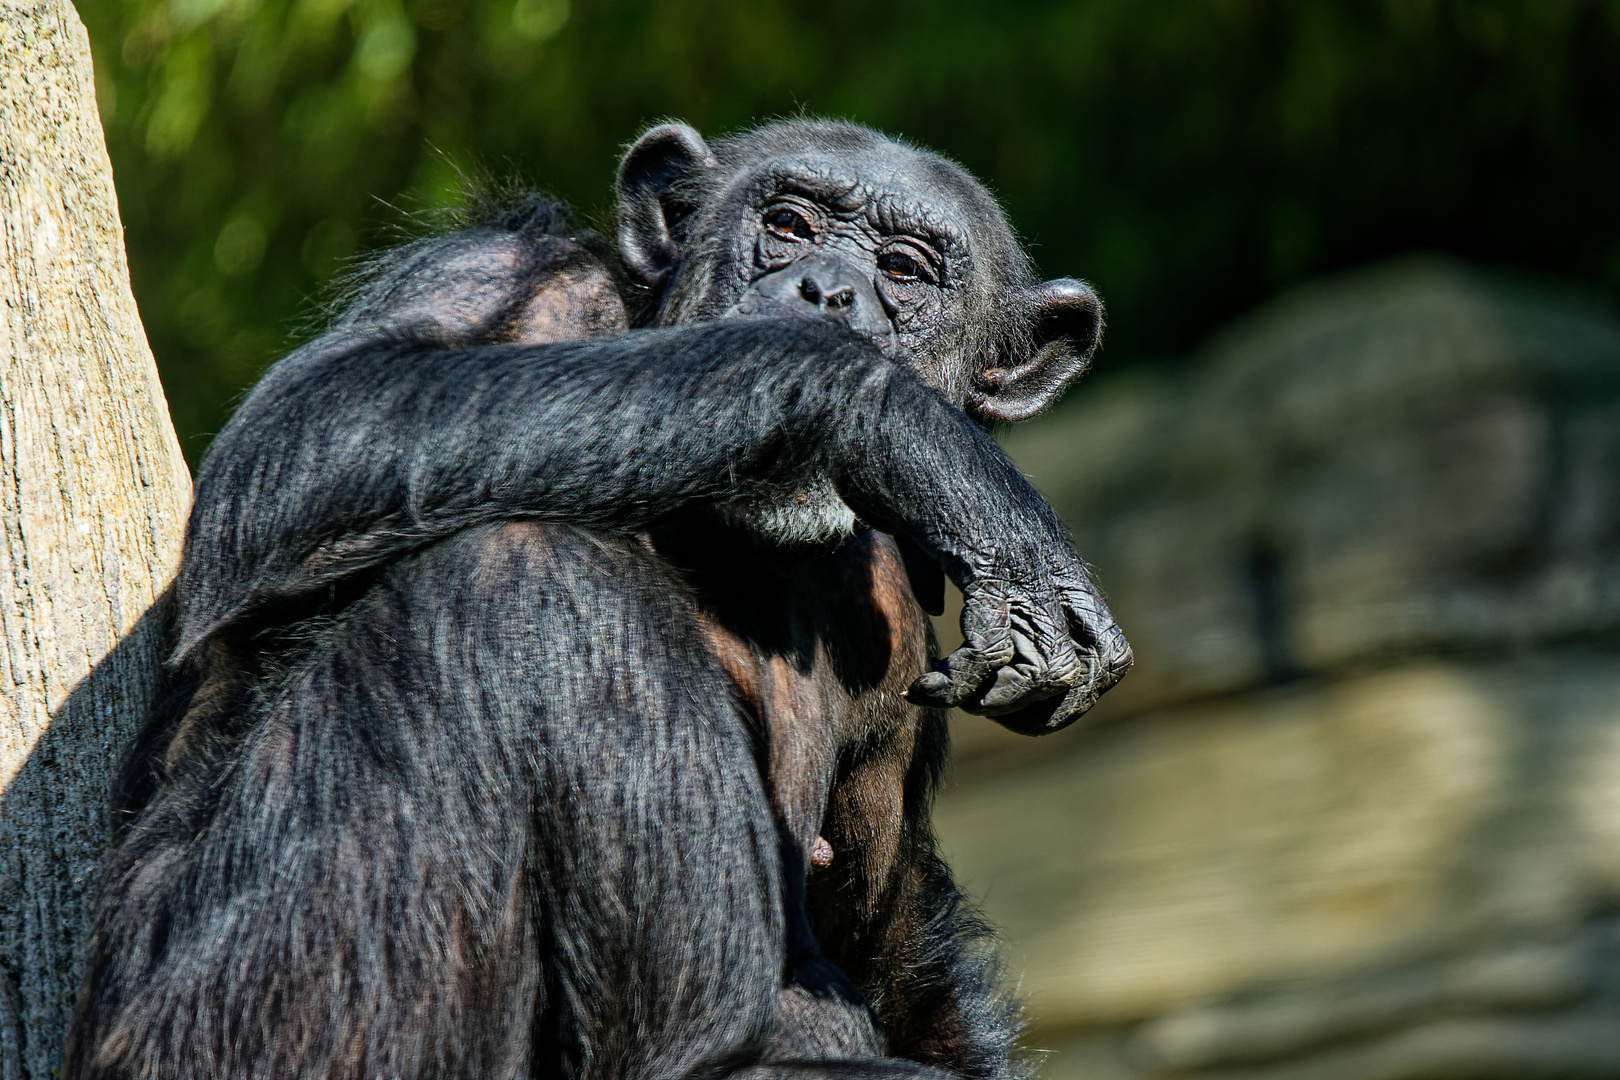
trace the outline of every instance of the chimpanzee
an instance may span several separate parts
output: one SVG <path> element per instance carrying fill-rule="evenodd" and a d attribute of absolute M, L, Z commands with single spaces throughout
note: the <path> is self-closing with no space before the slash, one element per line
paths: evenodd
<path fill-rule="evenodd" d="M 1013 1075 L 1014 1010 L 998 992 L 983 932 L 935 852 L 928 807 L 947 751 L 943 706 L 960 704 L 1030 735 L 1069 724 L 1126 671 L 1131 653 L 1052 512 L 990 440 L 986 426 L 1039 412 L 1080 373 L 1101 330 L 1098 300 L 1078 281 L 1036 282 L 995 201 L 957 165 L 852 124 L 794 119 L 712 143 L 678 123 L 647 131 L 620 164 L 618 252 L 568 229 L 554 205 L 530 200 L 382 257 L 329 330 L 273 367 L 216 439 L 200 472 L 177 589 L 170 684 L 134 749 L 114 808 L 127 819 L 108 869 L 65 1066 L 67 1077 L 988 1077 Z M 916 593 L 937 607 L 942 569 L 963 589 L 965 646 L 939 661 Z"/>

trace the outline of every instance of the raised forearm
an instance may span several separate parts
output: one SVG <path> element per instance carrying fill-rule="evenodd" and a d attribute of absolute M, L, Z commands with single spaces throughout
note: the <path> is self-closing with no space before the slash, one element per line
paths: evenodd
<path fill-rule="evenodd" d="M 904 506 L 927 516 L 913 531 L 938 534 L 941 490 L 957 488 L 928 472 L 928 447 L 970 440 L 947 457 L 971 458 L 973 432 L 956 411 L 906 373 L 834 326 L 807 322 L 740 320 L 563 345 L 447 348 L 336 335 L 294 355 L 270 372 L 219 436 L 200 474 L 182 578 L 182 638 L 187 647 L 246 604 L 317 589 L 412 547 L 485 520 L 526 516 L 632 531 L 691 501 L 753 497 L 830 476 L 866 477 L 865 457 L 894 462 L 917 450 L 925 457 L 920 467 L 881 470 L 852 489 L 871 507 Z M 934 430 L 894 429 L 894 398 L 916 398 L 904 421 Z M 891 483 L 922 485 L 902 498 L 884 490 Z"/>
<path fill-rule="evenodd" d="M 785 499 L 832 482 L 857 513 L 888 531 L 909 535 L 934 554 L 964 591 L 966 646 L 914 686 L 914 700 L 984 711 L 1030 734 L 1057 728 L 1077 716 L 1129 667 L 1129 651 L 1052 511 L 980 429 L 936 392 L 836 325 L 814 321 L 736 319 L 565 344 L 453 348 L 338 331 L 276 365 L 219 436 L 199 477 L 179 587 L 180 653 L 257 605 L 314 595 L 374 565 L 474 524 L 526 516 L 611 530 L 639 530 L 691 501 Z"/>

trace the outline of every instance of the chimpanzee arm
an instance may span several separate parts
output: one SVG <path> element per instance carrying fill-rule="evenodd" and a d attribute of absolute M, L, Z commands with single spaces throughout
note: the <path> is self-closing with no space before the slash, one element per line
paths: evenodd
<path fill-rule="evenodd" d="M 1034 708 L 1036 730 L 1076 715 L 1123 672 L 1129 653 L 1050 509 L 977 425 L 920 381 L 835 325 L 799 320 L 729 320 L 560 345 L 453 348 L 341 329 L 284 360 L 259 384 L 218 438 L 199 476 L 180 582 L 179 653 L 251 608 L 319 593 L 352 574 L 472 525 L 504 518 L 531 517 L 613 530 L 636 530 L 688 502 L 786 493 L 829 477 L 852 508 L 872 523 L 912 536 L 937 555 L 967 594 L 967 646 L 913 689 L 989 712 Z"/>
<path fill-rule="evenodd" d="M 452 348 L 338 332 L 285 359 L 261 381 L 216 440 L 200 472 L 182 579 L 181 648 L 256 603 L 300 596 L 472 524 L 524 516 L 614 530 L 636 530 L 689 501 L 753 495 L 772 480 L 783 484 L 829 469 L 828 434 L 874 412 L 890 371 L 833 328 L 801 323 L 736 322 L 563 345 Z"/>

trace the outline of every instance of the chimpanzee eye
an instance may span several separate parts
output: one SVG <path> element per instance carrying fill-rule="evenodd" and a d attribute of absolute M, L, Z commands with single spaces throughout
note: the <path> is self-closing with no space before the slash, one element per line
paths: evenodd
<path fill-rule="evenodd" d="M 790 207 L 779 206 L 768 210 L 763 217 L 763 224 L 775 234 L 783 238 L 802 240 L 812 239 L 813 231 L 810 223 L 802 213 Z"/>
<path fill-rule="evenodd" d="M 878 268 L 892 278 L 902 281 L 912 281 L 927 278 L 927 270 L 918 259 L 902 251 L 890 251 L 882 254 L 878 260 Z"/>

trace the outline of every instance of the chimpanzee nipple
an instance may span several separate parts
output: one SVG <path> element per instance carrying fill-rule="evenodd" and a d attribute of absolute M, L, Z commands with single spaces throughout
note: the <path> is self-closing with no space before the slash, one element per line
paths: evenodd
<path fill-rule="evenodd" d="M 831 845 L 825 838 L 818 836 L 815 840 L 810 857 L 810 864 L 813 869 L 822 869 L 830 865 L 834 858 L 834 851 Z"/>

